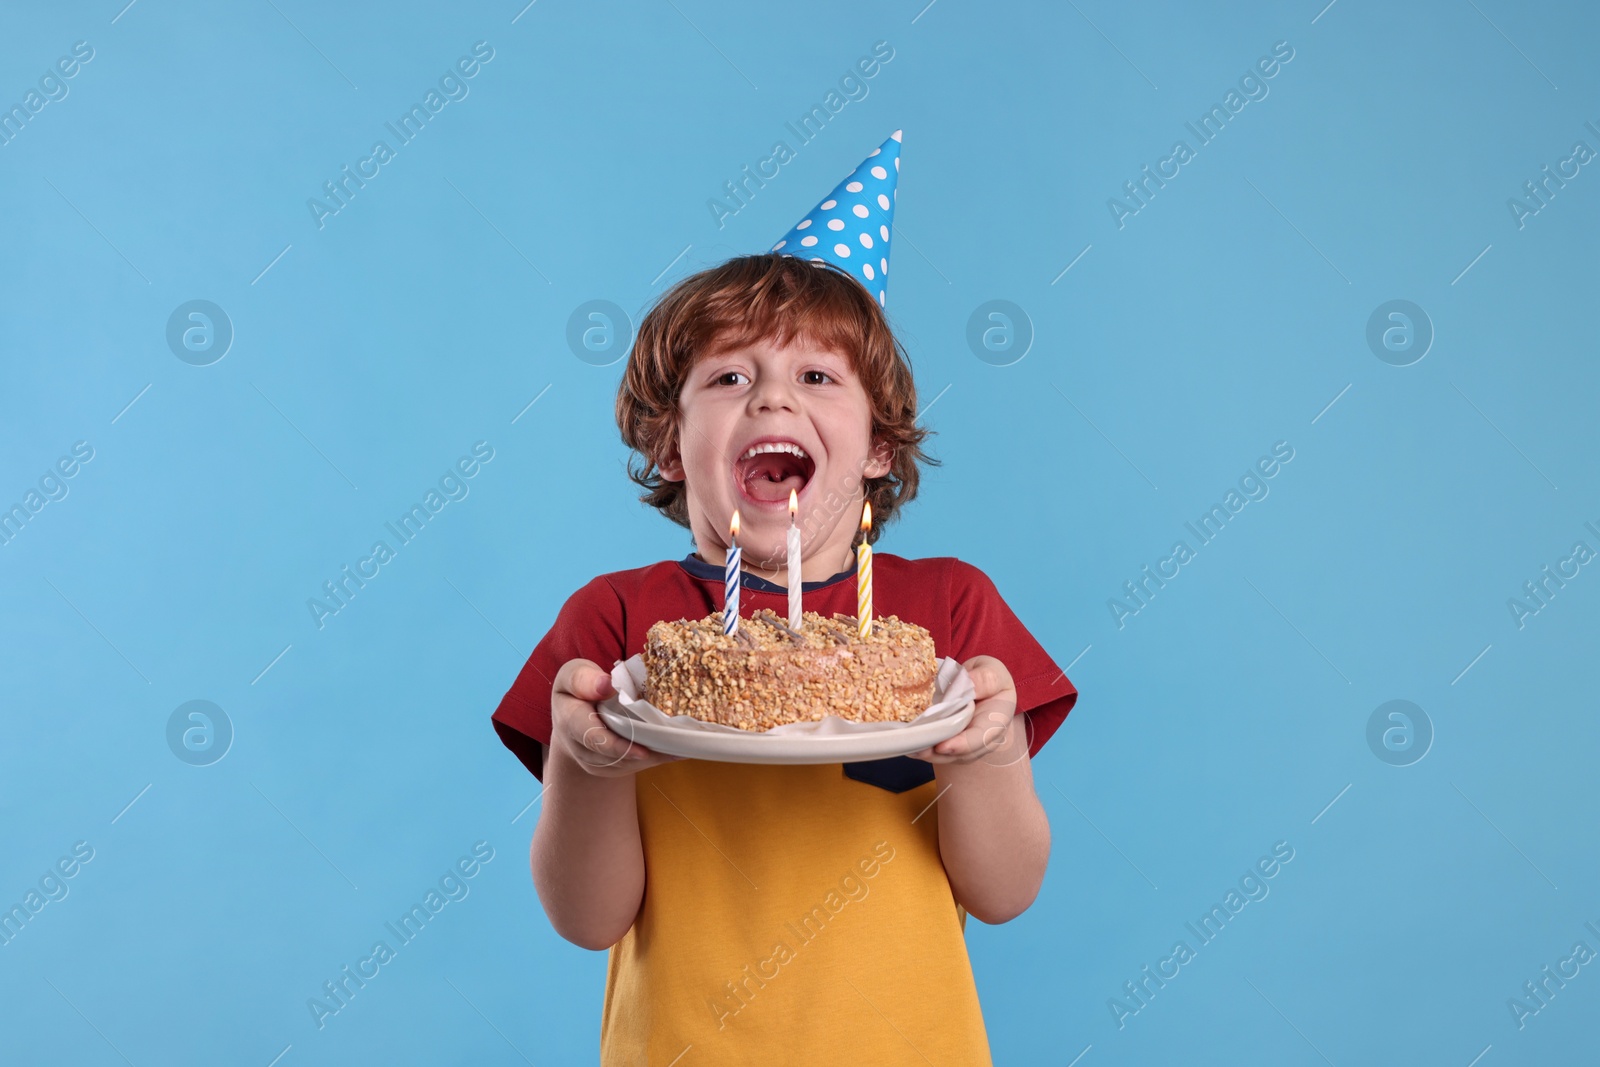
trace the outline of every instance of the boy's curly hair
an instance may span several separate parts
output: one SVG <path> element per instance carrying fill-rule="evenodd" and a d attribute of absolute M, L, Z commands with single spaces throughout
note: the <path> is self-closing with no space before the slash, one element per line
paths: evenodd
<path fill-rule="evenodd" d="M 627 476 L 647 491 L 639 498 L 682 527 L 690 528 L 685 482 L 664 480 L 656 462 L 677 439 L 680 427 L 679 399 L 685 378 L 699 357 L 764 340 L 781 347 L 799 339 L 846 356 L 864 387 L 871 410 L 873 445 L 893 448 L 891 471 L 882 477 L 865 479 L 865 491 L 874 519 L 865 540 L 875 542 L 883 527 L 917 494 L 920 464 L 941 465 L 920 447 L 933 431 L 918 426 L 916 393 L 908 356 L 894 337 L 877 301 L 849 274 L 833 264 L 776 253 L 739 256 L 678 281 L 642 320 L 618 389 L 615 413 L 623 441 L 632 451 Z"/>

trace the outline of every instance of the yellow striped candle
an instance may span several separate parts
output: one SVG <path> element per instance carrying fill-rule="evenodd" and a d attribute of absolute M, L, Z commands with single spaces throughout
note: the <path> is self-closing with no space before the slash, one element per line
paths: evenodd
<path fill-rule="evenodd" d="M 872 616 L 872 573 L 871 564 L 872 550 L 865 538 L 865 533 L 871 528 L 871 513 L 870 502 L 865 502 L 860 528 L 863 533 L 863 539 L 857 550 L 858 594 L 858 624 L 860 638 L 865 640 L 870 636 Z"/>

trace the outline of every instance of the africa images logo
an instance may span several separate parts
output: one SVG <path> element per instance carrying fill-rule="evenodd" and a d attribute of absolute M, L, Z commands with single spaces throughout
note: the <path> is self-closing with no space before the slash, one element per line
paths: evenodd
<path fill-rule="evenodd" d="M 1228 488 L 1220 503 L 1215 503 L 1197 519 L 1185 523 L 1185 527 L 1197 542 L 1192 548 L 1185 538 L 1175 541 L 1167 555 L 1156 562 L 1154 572 L 1149 564 L 1144 565 L 1139 577 L 1123 582 L 1123 589 L 1127 599 L 1117 597 L 1107 598 L 1107 607 L 1118 630 L 1123 630 L 1128 618 L 1138 615 L 1149 606 L 1156 594 L 1181 573 L 1181 568 L 1197 558 L 1199 548 L 1210 544 L 1249 503 L 1262 501 L 1271 493 L 1268 480 L 1276 476 L 1295 456 L 1294 448 L 1284 439 L 1274 444 L 1270 455 L 1263 455 L 1238 478 L 1238 489 Z"/>
<path fill-rule="evenodd" d="M 475 77 L 495 56 L 495 51 L 485 40 L 474 43 L 471 56 L 461 56 L 453 67 L 445 71 L 438 79 L 437 88 L 429 86 L 420 103 L 415 102 L 395 120 L 384 124 L 395 140 L 394 146 L 381 139 L 374 142 L 367 156 L 358 160 L 353 171 L 349 164 L 344 164 L 336 179 L 325 182 L 323 188 L 327 200 L 311 197 L 305 203 L 318 230 L 325 229 L 325 220 L 340 213 L 366 184 L 381 173 L 381 168 L 396 158 L 398 148 L 407 145 L 425 129 L 432 117 L 442 112 L 449 103 L 464 101 L 470 93 L 469 80 Z"/>
<path fill-rule="evenodd" d="M 470 883 L 496 855 L 493 847 L 486 839 L 473 843 L 470 855 L 463 855 L 437 879 L 436 886 L 427 887 L 420 902 L 415 902 L 395 920 L 383 923 L 389 936 L 375 940 L 369 952 L 352 966 L 347 963 L 323 983 L 322 992 L 306 999 L 307 1008 L 318 1030 L 324 1029 L 327 1020 L 344 1010 L 363 989 L 398 958 L 399 951 L 412 943 L 449 904 L 465 900 L 471 891 Z"/>
<path fill-rule="evenodd" d="M 464 455 L 438 479 L 437 488 L 429 487 L 421 500 L 394 520 L 385 522 L 385 528 L 395 541 L 394 547 L 383 539 L 375 540 L 366 556 L 357 559 L 353 572 L 350 564 L 344 564 L 335 578 L 323 582 L 323 596 L 308 597 L 306 605 L 311 618 L 319 631 L 325 627 L 326 620 L 344 610 L 367 584 L 382 573 L 381 568 L 397 557 L 399 548 L 409 545 L 449 503 L 466 499 L 471 490 L 469 482 L 496 456 L 493 446 L 484 439 L 473 444 L 470 456 Z"/>
<path fill-rule="evenodd" d="M 1195 920 L 1183 924 L 1196 943 L 1191 947 L 1187 939 L 1177 939 L 1167 955 L 1157 960 L 1153 970 L 1150 964 L 1143 965 L 1138 976 L 1123 983 L 1123 997 L 1113 996 L 1107 999 L 1107 1007 L 1119 1031 L 1126 1028 L 1126 1020 L 1148 1008 L 1158 992 L 1182 973 L 1182 969 L 1198 957 L 1200 949 L 1211 944 L 1250 903 L 1264 901 L 1270 893 L 1270 882 L 1296 855 L 1294 848 L 1284 839 L 1274 843 L 1270 855 L 1263 855 L 1237 879 L 1237 888 L 1229 887 L 1220 903 L 1215 903 Z"/>
<path fill-rule="evenodd" d="M 829 89 L 820 104 L 814 104 L 796 120 L 784 123 L 786 130 L 793 135 L 797 147 L 803 147 L 819 136 L 829 121 L 850 103 L 864 101 L 870 92 L 869 82 L 895 57 L 895 49 L 886 39 L 873 43 L 871 55 L 862 56 L 838 78 L 838 90 Z M 773 143 L 769 156 L 756 161 L 754 172 L 749 164 L 743 165 L 738 178 L 724 182 L 725 198 L 722 194 L 707 199 L 707 207 L 719 230 L 725 228 L 727 218 L 735 216 L 753 200 L 757 191 L 781 175 L 781 168 L 797 158 L 797 150 L 783 139 Z"/>
<path fill-rule="evenodd" d="M 1107 200 L 1108 211 L 1118 230 L 1125 229 L 1127 219 L 1140 213 L 1171 180 L 1177 178 L 1184 167 L 1198 156 L 1198 150 L 1210 144 L 1249 103 L 1266 99 L 1270 91 L 1269 83 L 1295 56 L 1295 50 L 1285 39 L 1274 43 L 1271 54 L 1262 56 L 1238 79 L 1238 89 L 1228 88 L 1220 104 L 1215 103 L 1196 120 L 1183 125 L 1197 140 L 1194 148 L 1184 139 L 1176 140 L 1167 156 L 1158 160 L 1153 173 L 1149 163 L 1142 166 L 1139 178 L 1124 183 L 1123 190 L 1127 200 L 1112 197 Z"/>
<path fill-rule="evenodd" d="M 895 849 L 885 840 L 873 844 L 871 853 L 863 857 L 841 875 L 835 888 L 830 887 L 822 899 L 795 920 L 783 923 L 786 935 L 775 937 L 771 953 L 767 957 L 745 965 L 735 978 L 724 982 L 722 988 L 706 998 L 706 1006 L 720 1031 L 751 1002 L 796 959 L 799 951 L 821 936 L 830 921 L 835 918 L 851 903 L 866 899 L 870 892 L 870 882 L 896 857 Z"/>

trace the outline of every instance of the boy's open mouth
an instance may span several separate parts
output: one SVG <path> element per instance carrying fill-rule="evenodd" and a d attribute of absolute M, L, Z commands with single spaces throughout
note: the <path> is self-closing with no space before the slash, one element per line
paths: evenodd
<path fill-rule="evenodd" d="M 815 462 L 796 444 L 785 442 L 765 442 L 748 449 L 734 464 L 735 478 L 748 496 L 757 501 L 771 503 L 787 503 L 790 491 L 800 492 L 815 474 Z"/>

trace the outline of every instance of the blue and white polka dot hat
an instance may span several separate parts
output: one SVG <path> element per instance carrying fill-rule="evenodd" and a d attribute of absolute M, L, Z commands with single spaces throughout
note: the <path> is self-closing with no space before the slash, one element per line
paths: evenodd
<path fill-rule="evenodd" d="M 817 261 L 826 260 L 850 272 L 884 307 L 902 132 L 897 130 L 773 247 L 773 251 Z"/>

